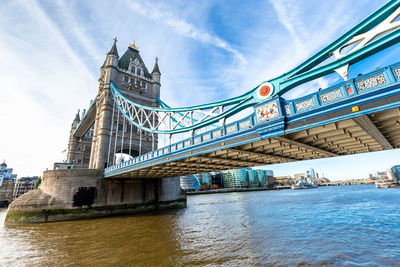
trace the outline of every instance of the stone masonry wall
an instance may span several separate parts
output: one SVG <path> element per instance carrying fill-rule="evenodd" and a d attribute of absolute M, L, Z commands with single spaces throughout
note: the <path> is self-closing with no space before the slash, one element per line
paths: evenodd
<path fill-rule="evenodd" d="M 128 179 L 130 178 L 118 179 L 102 178 L 102 170 L 90 169 L 70 169 L 65 170 L 59 170 L 45 171 L 42 178 L 41 188 L 27 193 L 15 200 L 9 207 L 6 219 L 6 223 L 25 223 L 46 222 L 110 216 L 135 213 L 148 210 L 186 207 L 186 194 L 180 189 L 179 178 L 151 179 L 147 178 L 139 179 Z"/>

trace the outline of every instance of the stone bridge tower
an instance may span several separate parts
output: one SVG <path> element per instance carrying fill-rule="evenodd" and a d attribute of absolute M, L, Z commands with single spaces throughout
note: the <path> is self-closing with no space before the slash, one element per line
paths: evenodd
<path fill-rule="evenodd" d="M 104 63 L 100 68 L 99 89 L 96 97 L 94 122 L 90 130 L 91 140 L 90 157 L 85 162 L 89 162 L 88 166 L 81 166 L 93 169 L 102 169 L 106 167 L 108 162 L 115 163 L 115 154 L 122 153 L 128 154 L 130 152 L 131 156 L 135 156 L 146 153 L 157 148 L 158 138 L 156 134 L 152 135 L 140 130 L 133 126 L 132 128 L 119 112 L 115 106 L 110 88 L 110 82 L 113 82 L 120 92 L 129 99 L 139 104 L 154 107 L 158 107 L 157 97 L 160 97 L 160 89 L 161 85 L 160 80 L 161 75 L 158 64 L 157 57 L 152 72 L 149 72 L 139 53 L 139 49 L 134 42 L 129 45 L 125 53 L 120 58 L 119 56 L 116 44 L 117 40 L 115 38 L 113 45 L 107 54 Z M 71 129 L 71 135 L 67 155 L 77 155 L 79 144 L 84 138 L 77 138 L 72 135 L 75 129 Z M 75 118 L 72 128 L 77 127 L 79 118 Z M 125 137 L 123 147 L 121 142 L 123 134 Z M 66 162 L 71 163 L 73 157 L 69 157 Z M 87 137 L 88 133 L 83 137 Z"/>

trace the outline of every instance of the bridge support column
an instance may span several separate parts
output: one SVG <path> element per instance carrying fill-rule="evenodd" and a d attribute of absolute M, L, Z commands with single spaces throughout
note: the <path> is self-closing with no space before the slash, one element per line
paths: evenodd
<path fill-rule="evenodd" d="M 92 147 L 90 163 L 89 165 L 91 169 L 103 169 L 106 167 L 108 159 L 108 152 L 111 132 L 112 116 L 113 105 L 112 102 L 113 100 L 111 91 L 108 87 L 104 87 L 102 94 L 99 94 L 97 102 L 98 103 L 95 123 L 94 126 L 94 134 L 92 143 Z"/>
<path fill-rule="evenodd" d="M 159 179 L 151 178 L 131 178 L 109 179 L 102 178 L 102 170 L 88 169 L 72 169 L 68 170 L 59 170 L 45 171 L 42 177 L 42 184 L 40 189 L 33 190 L 21 196 L 10 204 L 6 218 L 6 223 L 17 224 L 60 221 L 100 217 L 130 214 L 159 209 L 174 209 L 186 207 L 186 193 L 180 189 L 179 177 Z"/>

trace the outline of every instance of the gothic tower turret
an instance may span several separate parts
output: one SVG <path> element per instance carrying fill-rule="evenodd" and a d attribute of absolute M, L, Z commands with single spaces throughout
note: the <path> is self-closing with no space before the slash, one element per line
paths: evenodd
<path fill-rule="evenodd" d="M 161 80 L 161 75 L 158 64 L 158 57 L 156 57 L 155 60 L 155 64 L 153 68 L 153 70 L 151 74 L 152 78 L 153 90 L 153 97 L 155 98 L 160 96 L 160 89 L 161 85 L 160 78 Z"/>
<path fill-rule="evenodd" d="M 68 145 L 67 162 L 68 163 L 77 163 L 79 155 L 78 148 L 78 144 L 79 140 L 74 135 L 74 133 L 80 122 L 80 120 L 79 109 L 73 121 L 73 122 L 71 126 L 69 141 Z"/>
<path fill-rule="evenodd" d="M 123 116 L 118 112 L 118 108 L 114 104 L 113 96 L 110 87 L 111 81 L 125 97 L 139 104 L 154 107 L 158 107 L 157 97 L 160 95 L 160 71 L 158 65 L 157 59 L 151 74 L 150 74 L 139 53 L 139 49 L 134 42 L 129 45 L 125 53 L 119 58 L 116 44 L 117 40 L 115 38 L 113 45 L 107 55 L 103 65 L 100 69 L 101 73 L 99 80 L 99 90 L 96 100 L 96 106 L 89 168 L 101 169 L 116 162 L 118 153 L 130 154 L 131 156 L 135 156 L 141 153 L 145 153 L 157 148 L 158 138 L 156 134 L 152 135 L 145 132 L 140 133 L 140 130 L 134 126 L 127 123 Z M 126 141 L 121 143 L 123 135 Z"/>
<path fill-rule="evenodd" d="M 105 72 L 104 79 L 105 77 L 104 83 L 109 85 L 110 81 L 115 81 L 117 74 L 118 62 L 119 58 L 118 51 L 116 45 L 117 40 L 118 39 L 114 38 L 114 42 L 112 47 L 108 53 L 107 54 L 106 59 L 104 65 Z"/>

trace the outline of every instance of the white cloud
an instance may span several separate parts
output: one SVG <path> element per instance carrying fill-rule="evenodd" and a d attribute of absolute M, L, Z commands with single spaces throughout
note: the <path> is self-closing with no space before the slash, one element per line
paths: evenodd
<path fill-rule="evenodd" d="M 238 50 L 234 48 L 227 42 L 217 36 L 202 30 L 198 28 L 192 24 L 178 17 L 169 10 L 168 6 L 160 3 L 156 4 L 155 3 L 143 2 L 130 1 L 128 5 L 133 12 L 141 14 L 143 16 L 164 24 L 168 25 L 177 33 L 195 40 L 212 45 L 225 50 L 231 53 L 238 59 L 242 62 L 246 62 L 245 58 Z"/>
<path fill-rule="evenodd" d="M 58 0 L 54 2 L 58 8 L 55 11 L 57 18 L 60 22 L 64 22 L 68 27 L 68 29 L 71 33 L 73 42 L 80 44 L 83 48 L 82 54 L 89 55 L 92 61 L 99 61 L 104 60 L 104 51 L 99 50 L 98 44 L 91 39 L 90 34 L 81 23 L 76 19 L 79 17 L 73 14 L 75 10 L 72 5 L 70 1 L 67 2 L 63 0 Z"/>
<path fill-rule="evenodd" d="M 4 123 L 0 133 L 0 157 L 5 158 L 10 167 L 14 168 L 19 175 L 41 175 L 42 170 L 61 158 L 61 152 L 67 145 L 68 131 L 73 114 L 79 106 L 85 106 L 94 95 L 90 88 L 96 88 L 95 79 L 79 59 L 58 30 L 36 2 L 32 1 L 18 1 L 8 5 L 2 4 L 0 8 L 2 12 L 2 21 L 0 25 L 0 57 L 3 61 L 0 65 L 1 95 L 0 102 L 0 121 Z M 7 26 L 3 23 L 7 21 Z"/>

